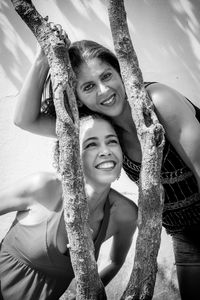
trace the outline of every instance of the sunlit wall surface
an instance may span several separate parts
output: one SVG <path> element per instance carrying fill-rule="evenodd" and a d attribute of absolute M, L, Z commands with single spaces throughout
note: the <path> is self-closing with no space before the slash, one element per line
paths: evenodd
<path fill-rule="evenodd" d="M 200 1 L 196 0 L 125 0 L 125 4 L 128 15 L 128 21 L 131 35 L 140 63 L 145 80 L 160 81 L 176 88 L 194 101 L 198 103 L 200 87 L 199 88 L 200 48 Z M 2 0 L 0 6 L 1 6 L 0 19 L 1 25 L 0 29 L 1 61 L 1 81 L 3 84 L 1 87 L 0 95 L 7 95 L 18 91 L 28 70 L 35 53 L 36 47 L 35 39 L 30 31 L 17 15 L 12 6 L 11 1 Z M 91 39 L 113 48 L 105 2 L 100 0 L 36 0 L 32 1 L 43 16 L 48 15 L 50 21 L 61 24 L 66 31 L 72 41 L 79 39 Z"/>

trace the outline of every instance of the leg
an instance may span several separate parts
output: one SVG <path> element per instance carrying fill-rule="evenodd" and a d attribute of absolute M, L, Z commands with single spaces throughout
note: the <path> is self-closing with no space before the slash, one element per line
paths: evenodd
<path fill-rule="evenodd" d="M 173 238 L 173 244 L 177 271 L 177 275 L 181 297 L 182 300 L 200 300 L 200 237 L 199 239 L 200 233 L 200 226 L 195 226 L 180 233 L 174 234 L 172 238 Z"/>
<path fill-rule="evenodd" d="M 3 297 L 1 291 L 1 280 L 0 282 L 0 300 L 3 300 Z"/>
<path fill-rule="evenodd" d="M 198 266 L 181 265 L 177 265 L 177 274 L 179 286 L 181 297 L 182 300 L 199 300 L 200 298 L 200 265 Z"/>

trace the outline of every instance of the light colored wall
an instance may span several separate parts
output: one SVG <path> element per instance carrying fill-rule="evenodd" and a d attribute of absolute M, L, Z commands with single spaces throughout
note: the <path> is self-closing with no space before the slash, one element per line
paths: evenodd
<path fill-rule="evenodd" d="M 168 84 L 183 93 L 195 103 L 200 105 L 199 95 L 200 91 L 200 87 L 199 83 L 200 79 L 200 17 L 200 0 L 125 0 L 125 5 L 127 13 L 129 28 L 138 57 L 145 81 L 159 81 Z M 1 0 L 0 23 L 0 80 L 1 84 L 0 93 L 0 99 L 4 99 L 4 97 L 16 95 L 21 87 L 32 62 L 36 51 L 36 40 L 29 29 L 14 10 L 11 1 Z M 49 21 L 61 24 L 66 31 L 72 41 L 79 39 L 92 39 L 109 47 L 113 48 L 107 13 L 105 4 L 106 0 L 34 0 L 33 2 L 42 16 L 49 15 Z M 6 163 L 9 165 L 13 158 L 7 152 L 6 157 L 1 149 L 0 149 L 0 156 L 5 156 Z M 16 99 L 10 100 L 5 97 L 5 103 L 11 102 L 15 105 Z M 129 191 L 130 180 L 125 182 L 124 187 Z M 1 132 L 1 136 L 8 135 L 5 124 L 5 130 Z M 6 108 L 4 108 L 5 115 L 2 118 L 6 117 Z M 0 176 L 6 176 L 1 171 Z M 0 105 L 5 105 L 1 100 Z"/>
<path fill-rule="evenodd" d="M 199 19 L 200 11 L 200 0 L 125 0 L 125 5 L 128 17 L 130 31 L 145 79 L 153 81 L 157 80 L 176 88 L 194 101 L 199 103 L 199 95 L 200 89 L 199 85 L 200 51 L 200 23 Z M 1 27 L 0 32 L 1 54 L 1 82 L 3 82 L 0 93 L 4 95 L 11 94 L 19 89 L 28 70 L 31 62 L 34 56 L 36 45 L 35 39 L 30 31 L 13 9 L 11 1 L 2 0 L 0 17 Z M 48 15 L 50 21 L 61 24 L 66 31 L 72 41 L 79 39 L 92 39 L 112 48 L 112 42 L 107 14 L 104 0 L 61 0 L 57 1 L 49 0 L 36 0 L 32 1 L 43 16 Z"/>

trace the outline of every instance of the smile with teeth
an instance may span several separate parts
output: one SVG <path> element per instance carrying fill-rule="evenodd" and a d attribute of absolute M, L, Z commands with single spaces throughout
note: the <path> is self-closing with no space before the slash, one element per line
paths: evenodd
<path fill-rule="evenodd" d="M 113 95 L 111 96 L 103 101 L 102 101 L 101 105 L 112 105 L 114 103 L 115 99 L 115 95 Z"/>
<path fill-rule="evenodd" d="M 114 161 L 108 161 L 100 163 L 95 167 L 98 169 L 109 170 L 114 168 L 116 164 Z"/>

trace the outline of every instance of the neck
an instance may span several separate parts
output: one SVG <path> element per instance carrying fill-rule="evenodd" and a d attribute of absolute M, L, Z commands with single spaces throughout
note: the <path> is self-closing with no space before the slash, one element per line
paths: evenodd
<path fill-rule="evenodd" d="M 119 116 L 112 118 L 112 121 L 114 125 L 117 134 L 119 138 L 120 143 L 122 150 L 129 158 L 138 162 L 140 162 L 142 157 L 141 148 L 137 133 L 136 127 L 132 117 L 131 108 L 128 102 L 129 101 L 126 101 L 122 112 Z"/>
<path fill-rule="evenodd" d="M 136 128 L 132 117 L 131 108 L 128 102 L 129 101 L 126 101 L 122 113 L 118 116 L 112 118 L 112 121 L 115 127 L 116 127 L 121 131 L 132 132 L 130 133 L 136 132 Z"/>
<path fill-rule="evenodd" d="M 93 213 L 97 208 L 101 209 L 103 208 L 107 198 L 110 191 L 110 184 L 105 187 L 105 186 L 102 187 L 98 185 L 98 187 L 92 185 L 86 182 L 85 185 L 85 189 L 88 200 L 89 209 L 90 213 Z"/>

